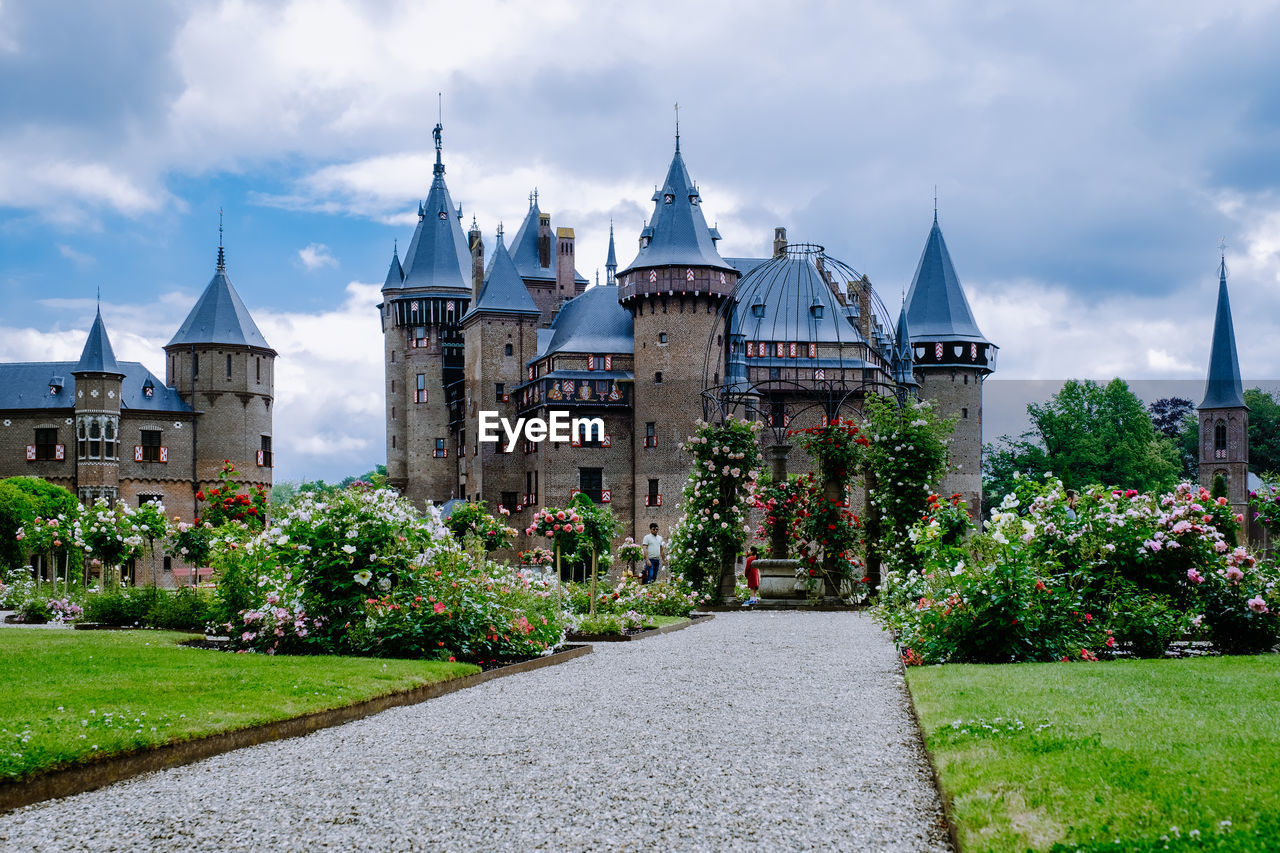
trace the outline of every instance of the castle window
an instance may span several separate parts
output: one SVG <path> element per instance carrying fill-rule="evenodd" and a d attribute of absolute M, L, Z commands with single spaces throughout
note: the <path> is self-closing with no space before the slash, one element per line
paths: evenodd
<path fill-rule="evenodd" d="M 415 403 L 427 403 L 426 374 L 416 374 Z"/>
<path fill-rule="evenodd" d="M 261 435 L 257 461 L 259 466 L 269 468 L 273 467 L 272 437 L 267 435 Z"/>
<path fill-rule="evenodd" d="M 588 468 L 579 468 L 579 490 L 596 504 L 600 504 L 603 490 L 603 469 L 598 467 Z"/>
<path fill-rule="evenodd" d="M 526 474 L 526 489 L 525 502 L 530 505 L 534 504 L 538 502 L 538 471 L 528 471 Z"/>
<path fill-rule="evenodd" d="M 103 458 L 112 460 L 117 459 L 116 425 L 114 420 L 107 419 L 104 425 L 103 432 Z"/>
<path fill-rule="evenodd" d="M 509 343 L 505 345 L 504 352 L 505 356 L 510 357 L 513 355 L 513 345 Z"/>
<path fill-rule="evenodd" d="M 226 377 L 228 380 L 232 378 L 232 355 L 227 353 L 226 358 Z"/>
<path fill-rule="evenodd" d="M 391 351 L 391 356 L 390 361 L 393 363 L 397 362 L 396 361 L 396 351 L 392 350 L 394 351 Z"/>
<path fill-rule="evenodd" d="M 137 497 L 139 507 L 141 507 L 148 503 L 163 504 L 163 495 L 157 494 L 139 494 Z"/>
<path fill-rule="evenodd" d="M 88 458 L 87 424 L 84 420 L 80 420 L 77 425 L 77 458 L 82 460 Z"/>
<path fill-rule="evenodd" d="M 395 381 L 393 378 L 390 382 L 390 390 L 392 394 L 394 394 L 396 389 Z"/>
<path fill-rule="evenodd" d="M 654 375 L 654 384 L 662 384 L 663 379 L 663 375 L 661 371 L 657 371 Z"/>
<path fill-rule="evenodd" d="M 141 436 L 141 461 L 148 462 L 161 462 L 160 454 L 162 434 L 160 430 L 142 430 L 140 434 Z"/>
<path fill-rule="evenodd" d="M 506 396 L 504 383 L 495 383 L 495 398 L 497 402 L 506 402 Z"/>
<path fill-rule="evenodd" d="M 645 434 L 644 447 L 651 448 L 657 447 L 656 422 L 647 422 L 645 426 Z"/>
<path fill-rule="evenodd" d="M 256 380 L 259 384 L 261 381 L 261 358 L 256 356 L 255 361 L 255 366 Z"/>
<path fill-rule="evenodd" d="M 962 419 L 968 419 L 968 411 L 967 407 L 962 407 L 961 411 L 962 415 Z"/>
<path fill-rule="evenodd" d="M 392 405 L 391 410 L 391 419 L 394 421 L 396 418 L 396 407 Z"/>
<path fill-rule="evenodd" d="M 501 492 L 500 506 L 506 509 L 510 512 L 514 512 L 519 501 L 517 493 L 513 492 Z"/>
<path fill-rule="evenodd" d="M 391 445 L 392 449 L 396 449 L 396 436 L 392 434 L 391 439 Z"/>
<path fill-rule="evenodd" d="M 447 455 L 447 451 L 444 438 L 436 438 L 434 444 L 434 449 L 433 454 L 434 458 L 445 458 Z"/>
<path fill-rule="evenodd" d="M 1214 444 L 1215 458 L 1226 458 L 1228 444 L 1227 437 L 1227 427 L 1224 421 L 1220 420 L 1216 422 L 1214 429 Z"/>
<path fill-rule="evenodd" d="M 192 353 L 192 374 L 194 378 L 199 376 L 199 358 L 197 353 Z"/>
<path fill-rule="evenodd" d="M 40 461 L 54 461 L 57 457 L 57 428 L 42 428 L 35 430 L 35 460 Z"/>
<path fill-rule="evenodd" d="M 663 332 L 659 332 L 659 344 L 668 344 L 668 338 L 667 333 Z"/>
<path fill-rule="evenodd" d="M 969 378 L 968 374 L 964 374 L 964 384 L 968 384 Z"/>
<path fill-rule="evenodd" d="M 657 506 L 659 493 L 659 479 L 648 479 L 648 484 L 646 506 Z"/>
<path fill-rule="evenodd" d="M 428 338 L 427 328 L 422 326 L 413 328 L 413 331 L 410 346 L 414 348 L 422 348 L 427 346 Z"/>

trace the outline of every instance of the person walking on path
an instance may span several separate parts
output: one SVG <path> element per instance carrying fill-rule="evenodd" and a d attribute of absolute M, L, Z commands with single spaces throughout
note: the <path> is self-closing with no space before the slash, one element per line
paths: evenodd
<path fill-rule="evenodd" d="M 759 602 L 758 593 L 760 582 L 760 570 L 752 565 L 759 555 L 757 547 L 752 546 L 745 560 L 744 571 L 747 586 L 750 592 L 748 600 L 742 605 L 747 608 Z"/>
<path fill-rule="evenodd" d="M 651 523 L 649 527 L 650 532 L 643 538 L 642 545 L 645 549 L 645 568 L 641 579 L 642 583 L 652 583 L 656 581 L 661 565 L 665 543 L 664 539 L 658 534 L 658 523 Z"/>

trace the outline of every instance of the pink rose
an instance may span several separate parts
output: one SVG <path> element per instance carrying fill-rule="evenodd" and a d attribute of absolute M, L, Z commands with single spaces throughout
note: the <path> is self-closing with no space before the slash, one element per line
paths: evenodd
<path fill-rule="evenodd" d="M 1255 613 L 1262 614 L 1267 613 L 1268 610 L 1264 600 L 1260 594 L 1247 602 L 1249 609 Z"/>
<path fill-rule="evenodd" d="M 1192 568 L 1187 570 L 1187 577 L 1192 583 L 1199 584 L 1204 582 L 1204 577 L 1194 568 Z"/>

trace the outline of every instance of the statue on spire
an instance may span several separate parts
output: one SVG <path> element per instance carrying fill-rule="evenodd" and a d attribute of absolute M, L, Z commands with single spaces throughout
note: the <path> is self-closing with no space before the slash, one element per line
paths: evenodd
<path fill-rule="evenodd" d="M 435 174 L 439 175 L 444 173 L 444 169 L 442 161 L 442 123 L 437 122 L 432 132 L 434 140 L 436 159 L 434 170 Z"/>

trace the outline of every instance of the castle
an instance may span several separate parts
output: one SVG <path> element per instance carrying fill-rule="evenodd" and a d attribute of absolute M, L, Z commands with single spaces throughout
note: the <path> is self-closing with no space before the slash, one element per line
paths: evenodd
<path fill-rule="evenodd" d="M 0 363 L 0 477 L 35 476 L 69 489 L 85 504 L 99 498 L 136 504 L 159 500 L 169 515 L 191 520 L 201 512 L 197 492 L 216 484 L 225 460 L 235 464 L 244 483 L 272 486 L 272 411 L 275 351 L 268 345 L 227 275 L 224 249 L 219 245 L 215 274 L 182 324 L 165 347 L 167 373 L 163 382 L 140 363 L 117 361 L 100 311 L 96 314 L 78 362 Z M 166 556 L 161 570 L 129 580 L 172 586 L 178 568 Z"/>
<path fill-rule="evenodd" d="M 446 185 L 441 126 L 436 125 L 434 177 L 403 261 L 394 251 L 380 303 L 386 372 L 388 481 L 420 505 L 476 498 L 512 511 L 518 529 L 530 507 L 566 504 L 577 492 L 612 507 L 626 531 L 645 531 L 653 521 L 666 533 L 678 518 L 679 496 L 691 462 L 680 446 L 717 398 L 775 427 L 805 427 L 823 417 L 854 414 L 865 393 L 917 393 L 957 419 L 944 491 L 961 493 L 973 507 L 981 506 L 982 383 L 995 367 L 997 349 L 979 330 L 943 239 L 936 212 L 911 286 L 894 323 L 867 279 L 827 256 L 821 247 L 790 245 L 784 228 L 775 230 L 773 258 L 725 258 L 718 252 L 719 231 L 704 218 L 700 193 L 684 162 L 678 134 L 668 173 L 653 195 L 653 214 L 640 232 L 636 258 L 620 271 L 611 227 L 605 281 L 592 287 L 576 270 L 574 229 L 555 227 L 532 193 L 526 215 L 509 246 L 500 228 L 489 259 L 474 217 L 468 234 Z M 554 411 L 603 420 L 605 433 L 563 442 L 525 442 L 509 451 L 503 444 L 477 441 L 478 412 L 491 410 L 512 421 Z"/>

